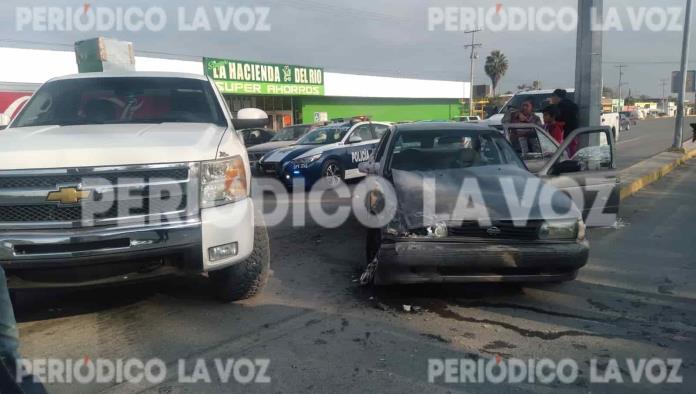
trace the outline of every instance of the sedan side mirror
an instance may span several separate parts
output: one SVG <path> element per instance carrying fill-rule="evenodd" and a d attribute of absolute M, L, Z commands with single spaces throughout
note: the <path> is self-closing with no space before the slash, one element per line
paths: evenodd
<path fill-rule="evenodd" d="M 559 175 L 567 173 L 576 173 L 582 170 L 581 164 L 577 162 L 572 160 L 567 160 L 555 164 L 551 170 L 552 175 Z"/>
<path fill-rule="evenodd" d="M 379 171 L 380 164 L 378 163 L 367 161 L 369 162 L 362 162 L 358 164 L 358 169 L 360 173 L 367 174 L 377 174 Z"/>
<path fill-rule="evenodd" d="M 232 120 L 234 125 L 235 129 L 247 129 L 251 128 L 264 127 L 269 123 L 269 119 L 267 114 L 262 110 L 255 108 L 246 108 L 239 111 L 238 110 L 237 117 Z"/>

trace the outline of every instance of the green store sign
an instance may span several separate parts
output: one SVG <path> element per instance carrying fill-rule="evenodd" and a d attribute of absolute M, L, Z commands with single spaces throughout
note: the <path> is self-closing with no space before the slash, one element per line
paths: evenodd
<path fill-rule="evenodd" d="M 310 67 L 287 65 L 257 63 L 223 59 L 203 58 L 205 74 L 213 79 L 221 92 L 225 94 L 256 95 L 317 96 L 324 96 L 324 74 L 323 69 Z"/>

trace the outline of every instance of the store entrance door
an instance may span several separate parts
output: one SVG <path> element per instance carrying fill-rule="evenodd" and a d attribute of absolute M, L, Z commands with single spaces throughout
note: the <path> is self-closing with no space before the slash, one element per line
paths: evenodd
<path fill-rule="evenodd" d="M 272 111 L 267 113 L 270 117 L 272 124 L 268 126 L 277 131 L 284 127 L 289 126 L 293 124 L 293 118 L 292 111 Z"/>

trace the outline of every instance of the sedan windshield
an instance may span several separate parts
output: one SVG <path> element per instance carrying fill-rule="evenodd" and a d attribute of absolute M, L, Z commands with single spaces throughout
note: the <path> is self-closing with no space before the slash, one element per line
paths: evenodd
<path fill-rule="evenodd" d="M 341 141 L 350 128 L 347 126 L 327 126 L 318 128 L 309 133 L 296 142 L 299 145 L 321 145 L 335 143 Z"/>
<path fill-rule="evenodd" d="M 513 165 L 524 169 L 526 168 L 507 141 L 501 136 L 491 133 L 467 130 L 456 130 L 434 131 L 413 131 L 401 132 L 395 141 L 391 161 L 391 169 L 407 171 L 425 171 L 442 170 L 501 165 Z"/>
<path fill-rule="evenodd" d="M 108 77 L 59 80 L 47 83 L 38 90 L 11 127 L 26 127 L 48 125 L 71 125 L 157 123 L 174 122 L 197 123 L 210 123 L 226 126 L 226 121 L 209 83 L 203 80 L 179 78 Z"/>

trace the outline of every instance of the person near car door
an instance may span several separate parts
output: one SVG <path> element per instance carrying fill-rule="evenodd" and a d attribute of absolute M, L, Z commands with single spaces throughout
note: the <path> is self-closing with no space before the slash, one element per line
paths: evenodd
<path fill-rule="evenodd" d="M 563 142 L 564 138 L 564 134 L 565 126 L 564 122 L 558 120 L 559 116 L 559 111 L 557 106 L 553 105 L 549 105 L 543 109 L 544 127 L 546 130 L 559 144 Z"/>
<path fill-rule="evenodd" d="M 502 122 L 503 124 L 520 123 L 528 123 L 537 125 L 543 128 L 543 124 L 541 120 L 534 112 L 534 107 L 532 97 L 528 97 L 523 99 L 518 110 L 514 110 L 509 112 L 504 115 Z"/>
<path fill-rule="evenodd" d="M 563 89 L 555 89 L 550 99 L 551 105 L 557 105 L 559 112 L 559 116 L 557 120 L 565 123 L 564 138 L 566 138 L 579 127 L 579 109 L 576 103 L 569 99 L 567 91 Z"/>

